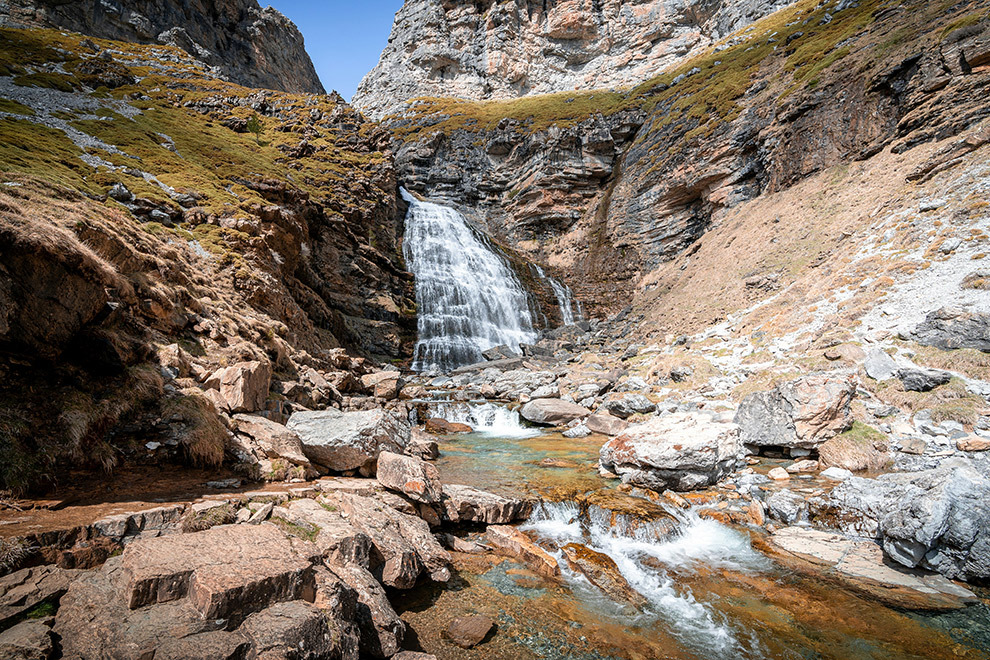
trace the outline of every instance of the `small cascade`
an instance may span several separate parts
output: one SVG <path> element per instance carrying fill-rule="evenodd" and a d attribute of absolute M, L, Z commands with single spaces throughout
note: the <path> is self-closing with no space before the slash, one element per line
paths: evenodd
<path fill-rule="evenodd" d="M 755 658 L 763 655 L 757 641 L 745 631 L 741 630 L 709 604 L 696 599 L 689 589 L 679 588 L 676 580 L 668 572 L 688 573 L 698 569 L 724 569 L 736 571 L 763 571 L 768 567 L 767 560 L 752 549 L 743 535 L 719 524 L 682 511 L 668 509 L 677 526 L 672 532 L 669 521 L 646 522 L 632 527 L 615 524 L 615 516 L 595 507 L 582 507 L 573 502 L 541 502 L 531 518 L 523 527 L 548 544 L 558 548 L 571 544 L 579 544 L 612 559 L 618 571 L 631 588 L 643 596 L 648 602 L 648 611 L 637 616 L 653 617 L 665 623 L 670 633 L 686 646 L 709 657 L 728 658 Z M 618 616 L 622 613 L 581 573 L 571 568 L 562 551 L 557 556 L 563 574 L 575 590 L 598 603 L 603 613 Z"/>
<path fill-rule="evenodd" d="M 557 300 L 562 320 L 562 325 L 570 325 L 583 319 L 583 312 L 580 301 L 575 300 L 569 287 L 556 279 L 547 275 L 539 265 L 532 264 L 538 277 L 542 280 L 546 282 L 553 292 Z M 575 306 L 577 308 L 576 315 L 574 310 Z"/>
<path fill-rule="evenodd" d="M 540 429 L 524 426 L 518 411 L 510 410 L 504 406 L 489 403 L 477 404 L 455 403 L 441 403 L 436 406 L 436 415 L 450 422 L 461 423 L 472 427 L 474 432 L 492 436 L 508 438 L 522 438 L 531 437 L 541 434 Z"/>
<path fill-rule="evenodd" d="M 492 249 L 485 240 L 471 229 L 462 215 L 452 208 L 420 201 L 403 189 L 400 193 L 409 204 L 403 248 L 408 267 L 414 275 L 418 315 L 418 336 L 412 367 L 415 371 L 447 370 L 482 360 L 482 350 L 505 344 L 518 352 L 521 343 L 532 343 L 536 338 L 529 306 L 529 296 L 505 259 Z"/>

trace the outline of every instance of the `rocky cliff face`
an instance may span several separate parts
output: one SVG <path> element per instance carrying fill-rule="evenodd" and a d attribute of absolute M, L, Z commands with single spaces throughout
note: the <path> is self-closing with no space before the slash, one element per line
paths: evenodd
<path fill-rule="evenodd" d="M 368 122 L 337 97 L 247 89 L 220 80 L 199 62 L 170 48 L 102 40 L 53 30 L 0 30 L 0 326 L 0 485 L 22 486 L 71 462 L 82 466 L 142 456 L 149 437 L 168 452 L 202 463 L 218 463 L 225 451 L 221 413 L 248 409 L 282 421 L 296 401 L 309 408 L 364 389 L 357 380 L 366 357 L 388 360 L 410 353 L 415 324 L 411 276 L 405 272 L 398 245 L 402 219 L 388 131 Z M 126 450 L 132 431 L 147 438 Z"/>
<path fill-rule="evenodd" d="M 576 89 L 612 89 L 632 86 L 710 45 L 715 41 L 789 3 L 785 0 L 708 0 L 689 2 L 678 0 L 483 0 L 479 2 L 451 2 L 447 0 L 408 0 L 397 14 L 390 40 L 377 67 L 362 81 L 353 103 L 376 120 L 400 108 L 406 100 L 418 97 L 454 97 L 477 100 L 504 99 Z"/>
<path fill-rule="evenodd" d="M 989 114 L 981 95 L 990 81 L 986 70 L 988 22 L 984 14 L 903 8 L 867 2 L 797 3 L 627 93 L 577 92 L 486 104 L 439 100 L 426 101 L 390 122 L 403 143 L 397 154 L 401 181 L 410 188 L 475 210 L 478 221 L 536 260 L 558 268 L 581 298 L 592 303 L 618 300 L 615 290 L 635 288 L 640 277 L 695 246 L 709 228 L 725 220 L 741 203 L 788 189 L 812 174 L 889 150 L 899 154 L 923 143 L 956 135 Z"/>
<path fill-rule="evenodd" d="M 272 7 L 262 9 L 255 0 L 195 0 L 181 3 L 146 0 L 123 2 L 100 0 L 11 0 L 0 5 L 0 26 L 18 27 L 41 26 L 64 28 L 97 37 L 138 43 L 171 45 L 180 48 L 199 60 L 215 68 L 218 73 L 232 81 L 245 86 L 291 92 L 324 93 L 324 89 L 305 50 L 302 35 L 293 23 Z"/>

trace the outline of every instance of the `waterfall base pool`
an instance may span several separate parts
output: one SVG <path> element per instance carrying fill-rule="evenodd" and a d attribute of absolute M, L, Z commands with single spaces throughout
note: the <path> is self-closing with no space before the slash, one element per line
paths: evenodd
<path fill-rule="evenodd" d="M 543 579 L 515 560 L 488 555 L 454 554 L 455 573 L 449 585 L 424 585 L 395 599 L 397 609 L 409 626 L 416 645 L 440 658 L 580 660 L 631 659 L 714 660 L 754 659 L 793 660 L 990 659 L 990 610 L 983 589 L 983 603 L 953 613 L 934 615 L 901 612 L 848 591 L 819 576 L 800 575 L 777 564 L 753 548 L 758 532 L 731 528 L 689 513 L 678 513 L 680 533 L 662 542 L 621 535 L 607 524 L 581 513 L 576 505 L 563 501 L 540 510 L 522 528 L 560 562 L 562 573 L 558 579 Z M 504 438 L 484 431 L 442 438 L 439 466 L 443 480 L 506 493 L 532 495 L 562 486 L 568 491 L 596 490 L 608 485 L 597 476 L 597 457 L 603 438 L 567 439 L 557 434 Z M 623 578 L 648 601 L 642 610 L 614 601 L 569 565 L 560 548 L 574 542 L 611 558 Z M 443 630 L 455 616 L 484 613 L 497 621 L 497 632 L 480 646 L 466 651 L 443 640 Z"/>

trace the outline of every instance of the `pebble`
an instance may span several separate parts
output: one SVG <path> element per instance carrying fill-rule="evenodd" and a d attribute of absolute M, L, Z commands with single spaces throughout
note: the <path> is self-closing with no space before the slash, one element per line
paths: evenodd
<path fill-rule="evenodd" d="M 790 475 L 787 470 L 781 467 L 775 467 L 769 471 L 768 475 L 770 479 L 781 481 L 790 479 Z"/>

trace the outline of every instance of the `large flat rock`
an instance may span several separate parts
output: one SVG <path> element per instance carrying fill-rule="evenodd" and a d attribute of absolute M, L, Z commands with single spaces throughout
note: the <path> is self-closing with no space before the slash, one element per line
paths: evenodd
<path fill-rule="evenodd" d="M 826 574 L 834 580 L 863 594 L 897 608 L 932 611 L 957 609 L 980 602 L 974 593 L 962 586 L 934 573 L 906 568 L 885 560 L 882 548 L 874 542 L 852 539 L 833 533 L 802 527 L 786 527 L 775 532 L 768 541 L 776 557 L 792 567 Z"/>
<path fill-rule="evenodd" d="M 713 421 L 709 416 L 690 413 L 680 413 L 662 417 L 655 417 L 644 423 L 630 427 L 621 435 L 605 444 L 600 451 L 600 466 L 618 475 L 626 482 L 656 490 L 671 489 L 681 491 L 692 490 L 712 485 L 726 476 L 740 463 L 742 449 L 736 424 Z"/>
<path fill-rule="evenodd" d="M 574 420 L 591 415 L 591 411 L 577 404 L 559 399 L 547 398 L 533 400 L 524 405 L 520 412 L 523 418 L 534 423 L 555 426 L 566 424 Z"/>

